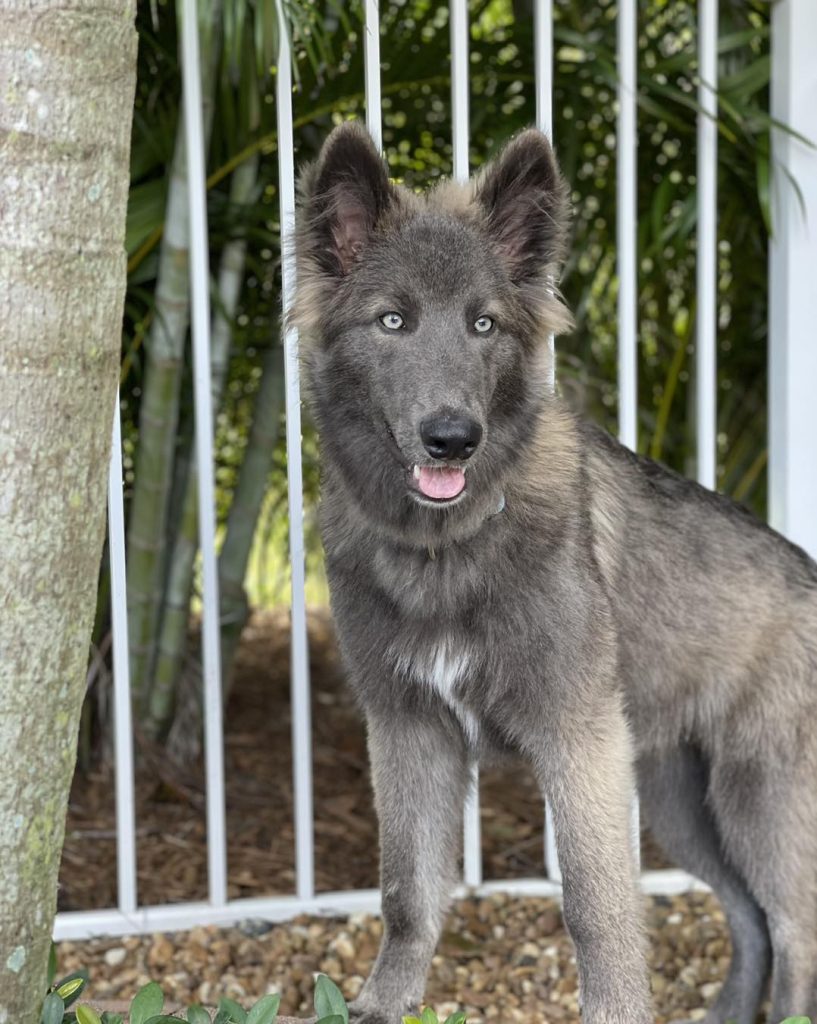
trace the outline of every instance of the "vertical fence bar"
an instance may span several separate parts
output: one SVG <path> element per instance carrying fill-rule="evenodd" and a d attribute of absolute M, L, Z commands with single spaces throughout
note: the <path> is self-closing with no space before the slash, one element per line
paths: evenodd
<path fill-rule="evenodd" d="M 119 393 L 117 389 L 108 485 L 109 552 L 111 579 L 111 605 L 113 648 L 114 721 L 118 909 L 124 914 L 132 914 L 136 909 L 137 901 L 133 741 L 132 734 L 126 580 L 122 452 Z"/>
<path fill-rule="evenodd" d="M 553 23 L 552 0 L 539 0 L 534 6 L 534 76 L 536 125 L 553 143 L 554 139 L 552 117 L 553 65 Z M 547 383 L 550 391 L 555 391 L 556 352 L 554 336 L 550 334 L 548 340 L 550 358 Z"/>
<path fill-rule="evenodd" d="M 814 399 L 814 383 L 817 378 L 817 346 L 814 335 L 815 289 L 817 258 L 817 149 L 817 64 L 814 45 L 817 38 L 817 4 L 812 0 L 781 0 L 772 7 L 772 63 L 771 100 L 772 116 L 808 141 L 776 128 L 772 134 L 773 235 L 769 247 L 770 310 L 769 335 L 769 486 L 771 523 L 817 558 L 817 465 L 813 442 L 817 432 L 817 404 Z"/>
<path fill-rule="evenodd" d="M 198 488 L 199 537 L 202 563 L 203 587 L 203 655 L 209 899 L 214 906 L 224 905 L 227 897 L 227 881 L 219 608 L 219 594 L 216 564 L 213 423 L 211 379 L 208 239 L 199 42 L 196 0 L 184 0 L 182 24 L 182 53 L 183 93 L 189 193 L 193 360 L 194 368 L 195 439 Z"/>
<path fill-rule="evenodd" d="M 562 876 L 558 858 L 553 820 L 550 804 L 546 804 L 545 811 L 545 869 L 547 877 L 552 881 L 561 883 Z"/>
<path fill-rule="evenodd" d="M 292 109 L 291 52 L 281 0 L 276 0 L 280 39 L 276 86 L 282 273 L 282 300 L 284 317 L 286 424 L 290 561 L 291 569 L 291 673 L 292 725 L 297 897 L 307 901 L 314 896 L 314 853 L 310 691 L 305 586 L 305 558 L 303 513 L 301 410 L 297 332 L 285 323 L 293 302 L 295 278 L 294 255 L 292 248 L 295 217 L 294 148 Z"/>
<path fill-rule="evenodd" d="M 464 184 L 469 176 L 469 32 L 467 0 L 451 0 L 449 8 L 450 20 L 453 174 L 454 179 Z M 466 801 L 464 816 L 464 881 L 467 886 L 478 886 L 482 880 L 481 835 L 479 801 L 479 774 L 476 764 L 472 772 L 472 782 Z"/>
<path fill-rule="evenodd" d="M 637 270 L 636 253 L 637 237 L 636 168 L 637 126 L 636 115 L 636 63 L 637 39 L 636 0 L 620 0 L 617 20 L 618 89 L 617 148 L 618 155 L 617 178 L 618 322 L 618 357 L 619 435 L 621 442 L 634 450 L 637 445 Z"/>
<path fill-rule="evenodd" d="M 697 120 L 697 175 L 698 189 L 696 357 L 696 420 L 697 478 L 704 486 L 714 489 L 716 485 L 717 447 L 717 356 L 716 352 L 717 310 L 717 78 L 718 0 L 699 0 L 698 31 L 699 76 L 698 99 L 700 108 Z"/>
<path fill-rule="evenodd" d="M 553 81 L 553 23 L 552 0 L 538 0 L 534 5 L 534 54 L 535 76 L 535 110 L 536 126 L 553 141 L 552 103 Z"/>
<path fill-rule="evenodd" d="M 364 66 L 366 116 L 367 128 L 378 150 L 382 150 L 381 91 L 380 47 L 379 0 L 365 0 L 365 21 Z"/>
<path fill-rule="evenodd" d="M 536 126 L 554 142 L 552 114 L 553 104 L 553 21 L 552 0 L 540 0 L 534 4 L 534 46 Z M 549 805 L 545 809 L 544 855 L 545 870 L 548 878 L 557 882 L 561 882 L 561 872 L 559 866 L 551 811 Z M 550 366 L 548 383 L 551 390 L 555 390 L 555 342 L 552 334 L 548 340 L 550 351 Z"/>
<path fill-rule="evenodd" d="M 618 95 L 617 138 L 618 163 L 617 176 L 618 327 L 619 439 L 635 451 L 638 439 L 637 405 L 638 401 L 637 380 L 638 327 L 637 316 L 637 11 L 636 0 L 620 0 L 617 22 Z M 640 864 L 640 818 L 638 800 L 634 794 L 631 806 L 630 823 L 632 843 L 636 864 Z"/>
<path fill-rule="evenodd" d="M 450 0 L 451 78 L 452 113 L 453 177 L 460 182 L 467 182 L 469 175 L 469 75 L 468 71 L 469 51 L 469 33 L 467 0 Z"/>

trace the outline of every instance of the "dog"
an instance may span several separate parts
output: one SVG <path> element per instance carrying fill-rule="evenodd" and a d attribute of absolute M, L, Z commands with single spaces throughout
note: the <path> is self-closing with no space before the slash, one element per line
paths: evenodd
<path fill-rule="evenodd" d="M 753 1024 L 771 972 L 772 1019 L 817 1012 L 817 730 L 817 564 L 734 502 L 633 453 L 567 408 L 551 386 L 549 335 L 567 330 L 571 321 L 555 286 L 569 228 L 569 193 L 546 137 L 532 128 L 520 134 L 468 185 L 445 183 L 420 196 L 390 182 L 386 165 L 361 125 L 347 122 L 330 133 L 316 162 L 301 174 L 296 235 L 297 286 L 291 321 L 300 331 L 304 374 L 322 455 L 321 526 L 333 610 L 345 670 L 364 713 L 380 835 L 384 937 L 376 963 L 351 1012 L 357 1024 L 395 1024 L 420 1002 L 450 890 L 456 879 L 462 810 L 473 762 L 508 754 L 526 759 L 551 807 L 562 875 L 564 919 L 576 948 L 583 1019 L 589 1024 L 645 1024 L 652 1019 L 644 932 L 629 825 L 630 796 L 637 781 L 643 815 L 671 859 L 713 887 L 729 921 L 734 951 L 728 975 L 706 1021 Z"/>

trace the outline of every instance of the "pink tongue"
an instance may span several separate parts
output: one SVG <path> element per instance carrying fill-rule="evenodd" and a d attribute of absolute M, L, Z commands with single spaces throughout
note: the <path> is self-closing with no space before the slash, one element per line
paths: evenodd
<path fill-rule="evenodd" d="M 461 468 L 441 468 L 421 467 L 418 482 L 419 489 L 423 495 L 435 499 L 449 499 L 457 496 L 465 488 L 465 471 Z"/>

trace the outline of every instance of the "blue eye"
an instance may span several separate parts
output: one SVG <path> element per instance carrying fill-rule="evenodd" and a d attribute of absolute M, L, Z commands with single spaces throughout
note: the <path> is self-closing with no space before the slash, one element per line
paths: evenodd
<path fill-rule="evenodd" d="M 474 330 L 480 333 L 487 333 L 493 328 L 494 322 L 491 318 L 485 315 L 481 315 L 474 323 Z"/>
<path fill-rule="evenodd" d="M 385 314 L 379 318 L 380 321 L 383 326 L 390 330 L 399 330 L 405 326 L 405 321 L 399 313 L 393 311 Z"/>

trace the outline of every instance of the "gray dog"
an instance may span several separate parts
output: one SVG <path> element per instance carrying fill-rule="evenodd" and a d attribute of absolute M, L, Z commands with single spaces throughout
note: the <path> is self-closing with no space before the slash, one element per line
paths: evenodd
<path fill-rule="evenodd" d="M 735 504 L 630 452 L 598 428 L 578 419 L 548 390 L 549 336 L 570 324 L 553 286 L 568 223 L 567 191 L 547 140 L 533 129 L 520 135 L 468 186 L 445 184 L 421 197 L 390 183 L 384 162 L 361 127 L 349 123 L 332 132 L 317 162 L 303 174 L 297 242 L 298 287 L 293 320 L 301 332 L 311 405 L 320 431 L 323 466 L 321 521 L 335 618 L 347 673 L 365 713 L 380 830 L 384 939 L 375 967 L 352 1011 L 359 1024 L 393 1024 L 420 1001 L 458 861 L 460 820 L 472 761 L 507 753 L 527 759 L 552 807 L 564 887 L 564 916 L 577 951 L 584 1021 L 643 1024 L 652 1018 L 640 909 L 628 825 L 628 805 L 636 772 L 643 812 L 669 856 L 715 888 L 729 920 L 735 950 L 729 974 L 707 1021 L 753 1023 L 772 966 L 772 1018 L 814 1012 L 817 968 L 817 567 L 807 556 Z"/>

